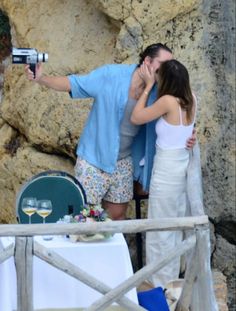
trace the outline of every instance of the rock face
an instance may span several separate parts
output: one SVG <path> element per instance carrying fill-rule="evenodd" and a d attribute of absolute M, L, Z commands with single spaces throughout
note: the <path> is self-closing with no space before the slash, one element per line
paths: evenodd
<path fill-rule="evenodd" d="M 44 65 L 45 74 L 66 75 L 73 72 L 84 73 L 104 63 L 125 62 L 137 62 L 140 51 L 148 45 L 155 42 L 166 42 L 173 49 L 175 57 L 184 63 L 189 70 L 193 88 L 199 99 L 198 108 L 197 129 L 202 155 L 202 166 L 206 212 L 210 217 L 215 235 L 213 249 L 213 264 L 222 271 L 227 278 L 229 289 L 229 304 L 233 311 L 235 304 L 234 298 L 235 256 L 235 155 L 234 95 L 235 87 L 235 6 L 233 0 L 224 1 L 212 0 L 169 0 L 165 1 L 155 0 L 109 0 L 67 0 L 63 1 L 49 0 L 12 1 L 0 0 L 0 10 L 9 18 L 13 47 L 34 47 L 40 51 L 49 53 L 49 62 Z M 91 102 L 87 100 L 71 100 L 68 95 L 49 90 L 27 81 L 24 75 L 23 66 L 9 65 L 9 59 L 5 59 L 0 71 L 0 86 L 4 81 L 4 87 L 0 105 L 0 222 L 15 222 L 14 202 L 17 191 L 27 178 L 45 169 L 60 169 L 72 172 L 75 159 L 75 148 L 91 106 Z"/>

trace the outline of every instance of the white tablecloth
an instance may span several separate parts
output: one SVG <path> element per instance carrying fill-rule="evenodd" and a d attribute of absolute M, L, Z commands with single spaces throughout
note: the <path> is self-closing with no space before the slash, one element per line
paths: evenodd
<path fill-rule="evenodd" d="M 53 250 L 71 262 L 106 284 L 110 287 L 114 287 L 129 277 L 133 274 L 128 248 L 124 238 L 122 234 L 115 234 L 113 237 L 105 241 L 84 243 L 81 242 L 73 243 L 67 239 L 60 237 L 56 237 L 51 241 L 45 241 L 40 237 L 35 237 L 36 240 L 45 246 Z M 35 309 L 46 308 L 66 308 L 87 307 L 102 295 L 75 279 L 34 256 L 33 263 L 33 300 Z M 0 311 L 11 311 L 16 309 L 16 275 L 13 257 L 12 257 L 0 265 Z M 137 303 L 137 297 L 136 290 L 132 289 L 126 296 Z M 5 247 L 10 244 L 11 238 L 2 238 L 1 240 Z"/>

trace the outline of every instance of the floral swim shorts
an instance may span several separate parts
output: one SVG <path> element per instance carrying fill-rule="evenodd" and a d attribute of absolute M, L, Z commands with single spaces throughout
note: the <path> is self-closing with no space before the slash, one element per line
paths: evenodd
<path fill-rule="evenodd" d="M 130 156 L 125 158 L 118 161 L 115 171 L 111 174 L 107 173 L 96 167 L 90 164 L 85 160 L 78 157 L 75 168 L 75 176 L 81 184 L 86 192 L 87 200 L 88 204 L 100 204 L 103 199 L 109 202 L 116 203 L 124 203 L 128 202 L 132 199 L 133 195 L 133 168 L 132 159 Z"/>

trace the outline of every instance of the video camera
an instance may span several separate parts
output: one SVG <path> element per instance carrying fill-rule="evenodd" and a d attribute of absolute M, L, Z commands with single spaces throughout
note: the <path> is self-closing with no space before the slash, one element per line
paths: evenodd
<path fill-rule="evenodd" d="M 15 64 L 29 64 L 30 66 L 30 70 L 34 73 L 34 77 L 35 79 L 36 64 L 40 62 L 47 62 L 48 60 L 48 54 L 46 53 L 38 53 L 38 51 L 36 49 L 32 48 L 14 48 L 13 46 L 12 53 L 12 63 Z"/>

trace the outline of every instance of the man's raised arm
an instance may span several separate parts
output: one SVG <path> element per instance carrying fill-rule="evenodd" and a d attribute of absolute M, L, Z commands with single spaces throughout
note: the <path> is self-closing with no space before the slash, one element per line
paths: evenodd
<path fill-rule="evenodd" d="M 36 67 L 36 74 L 34 79 L 34 73 L 30 70 L 29 65 L 26 65 L 25 67 L 25 71 L 27 76 L 30 81 L 34 81 L 41 85 L 42 85 L 55 90 L 58 91 L 70 92 L 71 89 L 69 80 L 67 76 L 47 76 L 43 75 L 42 68 L 42 64 L 40 63 L 38 63 Z"/>

